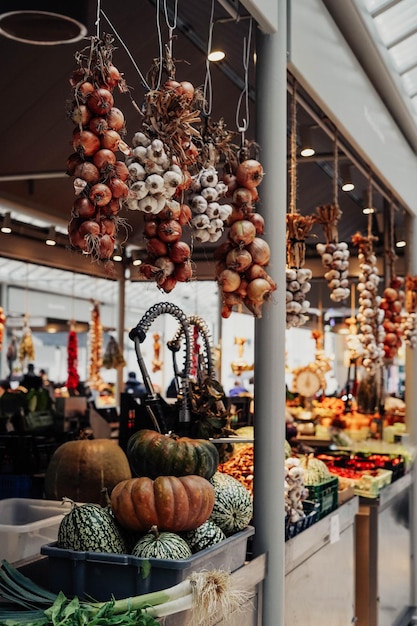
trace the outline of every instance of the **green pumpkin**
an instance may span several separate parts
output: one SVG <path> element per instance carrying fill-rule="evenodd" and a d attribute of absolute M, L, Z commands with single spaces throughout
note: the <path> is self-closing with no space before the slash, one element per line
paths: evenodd
<path fill-rule="evenodd" d="M 213 510 L 209 519 L 220 527 L 227 537 L 228 536 L 245 529 L 249 524 L 253 516 L 253 500 L 251 494 L 242 483 L 230 475 L 217 471 L 209 481 L 215 489 L 215 500 Z"/>
<path fill-rule="evenodd" d="M 207 479 L 211 478 L 216 471 L 219 463 L 219 456 L 216 446 L 208 440 L 200 439 L 193 439 L 186 437 L 178 437 L 174 435 L 164 435 L 152 430 L 142 429 L 133 434 L 128 441 L 126 453 L 133 472 L 138 476 L 144 476 L 154 479 L 160 476 L 178 476 L 197 475 Z"/>
<path fill-rule="evenodd" d="M 195 553 L 210 547 L 226 539 L 226 536 L 219 526 L 212 521 L 208 520 L 194 530 L 185 533 L 184 537 L 191 549 L 193 553 Z"/>
<path fill-rule="evenodd" d="M 191 549 L 185 540 L 178 534 L 170 532 L 163 532 L 159 533 L 156 526 L 152 526 L 151 531 L 138 540 L 132 551 L 132 555 L 141 558 L 150 558 L 176 560 L 182 560 L 188 558 L 192 555 Z"/>
<path fill-rule="evenodd" d="M 70 512 L 65 515 L 61 521 L 58 531 L 57 542 L 58 547 L 75 551 L 85 551 L 105 553 L 123 554 L 128 552 L 126 540 L 123 533 L 115 519 L 109 507 L 102 507 L 96 504 L 83 504 L 79 506 L 74 503 Z"/>

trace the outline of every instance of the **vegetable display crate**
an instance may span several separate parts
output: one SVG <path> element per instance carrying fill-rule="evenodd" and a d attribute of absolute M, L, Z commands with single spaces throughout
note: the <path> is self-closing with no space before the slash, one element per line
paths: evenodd
<path fill-rule="evenodd" d="M 11 563 L 28 558 L 38 556 L 41 548 L 45 543 L 56 541 L 59 525 L 63 517 L 70 509 L 70 503 L 62 503 L 57 501 L 25 498 L 8 498 L 0 501 L 0 559 L 6 559 Z"/>
<path fill-rule="evenodd" d="M 354 488 L 355 495 L 371 498 L 376 498 L 379 496 L 381 489 L 391 484 L 393 472 L 390 470 L 379 469 L 375 475 L 369 475 L 365 474 L 355 481 L 355 490 Z"/>
<path fill-rule="evenodd" d="M 327 481 L 314 485 L 305 485 L 309 492 L 309 495 L 308 499 L 319 504 L 318 518 L 319 520 L 333 511 L 338 508 L 338 476 Z"/>
<path fill-rule="evenodd" d="M 213 546 L 201 551 L 186 559 L 178 560 L 158 559 L 154 558 L 144 559 L 130 555 L 110 554 L 67 550 L 58 548 L 55 543 L 44 545 L 40 553 L 48 557 L 49 588 L 55 592 L 62 591 L 68 597 L 76 595 L 81 598 L 89 597 L 99 601 L 108 601 L 113 596 L 118 599 L 164 589 L 183 581 L 193 572 L 212 569 L 220 569 L 232 573 L 245 563 L 248 538 L 255 533 L 254 527 L 249 526 L 244 530 L 239 532 Z"/>
<path fill-rule="evenodd" d="M 286 541 L 294 537 L 304 530 L 308 528 L 318 521 L 318 517 L 320 505 L 316 502 L 304 501 L 303 504 L 303 508 L 306 516 L 294 523 L 290 523 L 286 517 L 285 524 L 285 541 Z"/>

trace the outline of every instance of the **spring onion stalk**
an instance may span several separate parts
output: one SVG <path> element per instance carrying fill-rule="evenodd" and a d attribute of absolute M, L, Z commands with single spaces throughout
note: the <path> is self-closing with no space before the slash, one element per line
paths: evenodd
<path fill-rule="evenodd" d="M 244 604 L 247 599 L 245 594 L 232 588 L 230 573 L 216 570 L 194 573 L 185 580 L 167 589 L 118 600 L 113 599 L 107 602 L 83 602 L 76 596 L 70 600 L 61 592 L 56 595 L 42 588 L 4 561 L 0 568 L 0 598 L 7 602 L 0 606 L 0 626 L 54 626 L 61 624 L 77 626 L 82 623 L 92 625 L 113 624 L 131 626 L 158 626 L 157 618 L 192 609 L 194 626 L 207 624 L 207 619 L 217 611 L 227 616 Z M 16 611 L 17 606 L 23 607 L 24 610 Z"/>

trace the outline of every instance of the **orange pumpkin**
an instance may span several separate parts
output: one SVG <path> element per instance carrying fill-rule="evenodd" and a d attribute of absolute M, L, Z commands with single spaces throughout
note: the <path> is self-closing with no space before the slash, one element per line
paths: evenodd
<path fill-rule="evenodd" d="M 91 440 L 77 440 L 65 442 L 55 450 L 48 465 L 45 475 L 45 495 L 47 499 L 58 500 L 67 497 L 77 502 L 102 503 L 102 491 L 105 487 L 110 494 L 116 484 L 131 477 L 130 466 L 126 455 L 116 442 L 109 439 L 93 439 Z"/>
<path fill-rule="evenodd" d="M 122 481 L 115 486 L 111 494 L 111 506 L 115 516 L 121 526 L 135 531 L 146 532 L 153 526 L 157 526 L 160 531 L 176 532 L 192 530 L 198 527 L 208 519 L 213 509 L 215 497 L 215 492 L 209 481 L 198 475 L 189 475 L 184 477 L 166 476 L 159 476 L 154 480 L 147 477 L 134 478 Z"/>

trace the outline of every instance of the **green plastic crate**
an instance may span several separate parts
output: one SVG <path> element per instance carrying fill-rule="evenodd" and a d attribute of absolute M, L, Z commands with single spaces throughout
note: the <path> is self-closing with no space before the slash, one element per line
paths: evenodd
<path fill-rule="evenodd" d="M 333 511 L 338 508 L 338 485 L 339 481 L 337 476 L 317 485 L 305 485 L 309 492 L 308 500 L 319 503 L 318 519 L 321 519 Z"/>

